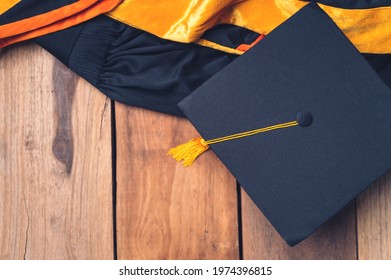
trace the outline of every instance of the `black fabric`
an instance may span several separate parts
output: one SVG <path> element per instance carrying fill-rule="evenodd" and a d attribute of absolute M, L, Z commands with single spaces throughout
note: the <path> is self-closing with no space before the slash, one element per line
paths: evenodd
<path fill-rule="evenodd" d="M 364 54 L 364 56 L 369 63 L 378 74 L 389 87 L 391 88 L 391 54 Z"/>
<path fill-rule="evenodd" d="M 242 44 L 250 44 L 254 42 L 258 38 L 260 34 L 247 29 L 242 27 L 226 24 L 216 25 L 214 28 L 208 30 L 203 34 L 202 38 L 224 46 L 232 48 L 236 48 Z"/>
<path fill-rule="evenodd" d="M 60 60 L 63 64 L 68 65 L 69 63 L 69 59 L 75 44 L 79 37 L 84 25 L 82 24 L 77 25 L 61 31 L 45 35 L 45 36 L 38 37 L 34 39 L 35 42 L 45 47 L 45 49 L 56 56 L 56 58 Z"/>
<path fill-rule="evenodd" d="M 312 2 L 316 2 L 330 6 L 347 9 L 364 9 L 382 7 L 391 6 L 391 1 L 389 0 L 317 0 Z M 309 0 L 305 0 L 303 1 L 307 1 Z"/>
<path fill-rule="evenodd" d="M 207 140 L 278 124 L 295 121 L 299 112 L 311 113 L 312 122 L 306 127 L 296 126 L 211 145 L 209 145 L 237 179 L 250 197 L 261 210 L 288 244 L 294 245 L 303 240 L 327 220 L 338 212 L 376 179 L 391 167 L 391 91 L 361 55 L 326 14 L 315 4 L 310 3 L 273 31 L 258 44 L 210 79 L 178 104 L 203 137 Z"/>
<path fill-rule="evenodd" d="M 77 0 L 58 0 L 52 1 L 54 0 L 23 0 L 17 4 L 7 11 L 0 16 L 0 25 L 2 25 L 28 18 L 38 15 L 43 14 L 70 4 L 77 2 Z"/>
<path fill-rule="evenodd" d="M 120 102 L 170 114 L 184 116 L 176 104 L 209 78 L 235 59 L 236 56 L 194 44 L 184 44 L 165 40 L 126 25 L 105 16 L 100 16 L 83 24 L 82 29 L 76 27 L 44 36 L 36 40 L 39 44 L 58 57 L 73 70 L 111 98 Z M 63 44 L 60 42 L 75 42 L 72 48 L 68 43 Z"/>
<path fill-rule="evenodd" d="M 104 16 L 100 17 L 62 31 L 34 39 L 38 43 L 112 99 L 120 102 L 174 115 L 184 116 L 177 106 L 178 102 L 188 95 L 201 84 L 234 60 L 238 56 L 229 54 L 192 44 L 183 44 L 161 39 L 145 32 L 136 29 Z M 232 25 L 219 25 L 205 34 L 205 39 L 227 46 L 236 47 L 240 44 L 241 40 L 250 45 L 260 34 Z M 391 55 L 376 55 L 366 54 L 365 56 L 384 81 L 391 87 Z"/>

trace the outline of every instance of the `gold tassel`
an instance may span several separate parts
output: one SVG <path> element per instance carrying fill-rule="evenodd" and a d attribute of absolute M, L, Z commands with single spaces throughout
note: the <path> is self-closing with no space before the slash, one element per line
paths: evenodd
<path fill-rule="evenodd" d="M 293 121 L 252 130 L 225 136 L 208 140 L 206 140 L 200 137 L 191 139 L 189 142 L 180 145 L 174 148 L 170 149 L 167 155 L 170 155 L 179 162 L 182 161 L 182 164 L 186 167 L 192 165 L 195 160 L 203 153 L 208 150 L 210 145 L 246 137 L 252 136 L 261 133 L 263 133 L 275 130 L 282 129 L 299 125 L 298 121 Z M 307 124 L 302 126 L 309 125 Z"/>
<path fill-rule="evenodd" d="M 170 155 L 176 160 L 179 162 L 182 161 L 182 164 L 186 167 L 191 166 L 196 159 L 196 158 L 209 149 L 209 146 L 203 138 L 199 137 L 198 138 L 194 138 L 187 142 L 169 150 L 168 155 Z"/>

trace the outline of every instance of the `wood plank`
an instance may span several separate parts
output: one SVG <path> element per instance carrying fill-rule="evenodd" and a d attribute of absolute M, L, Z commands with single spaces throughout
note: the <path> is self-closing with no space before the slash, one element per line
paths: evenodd
<path fill-rule="evenodd" d="M 116 104 L 117 156 L 117 213 L 118 259 L 239 259 L 236 181 L 211 151 L 202 155 L 192 167 L 185 168 L 166 155 L 168 149 L 198 135 L 188 120 L 140 109 Z"/>
<path fill-rule="evenodd" d="M 112 180 L 110 101 L 56 60 L 49 54 L 34 44 L 25 44 L 3 50 L 0 60 L 0 253 L 0 259 L 113 259 Z"/>
<path fill-rule="evenodd" d="M 357 200 L 357 217 L 358 239 L 358 255 L 359 259 L 391 259 L 391 171 L 389 171 L 360 196 Z"/>
<path fill-rule="evenodd" d="M 294 247 L 291 247 L 287 245 L 244 191 L 242 189 L 243 244 L 243 253 L 244 259 L 356 259 L 356 243 L 355 220 L 355 205 L 352 203 L 320 228 L 312 235 L 308 238 Z"/>

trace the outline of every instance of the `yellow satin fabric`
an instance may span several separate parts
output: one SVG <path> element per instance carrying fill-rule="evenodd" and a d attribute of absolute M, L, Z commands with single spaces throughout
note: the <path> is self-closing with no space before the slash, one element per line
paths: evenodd
<path fill-rule="evenodd" d="M 241 26 L 262 34 L 267 34 L 308 3 L 298 0 L 159 0 L 125 0 L 116 9 L 110 12 L 109 16 L 129 25 L 149 32 L 165 39 L 183 42 L 196 42 L 202 35 L 207 30 L 218 24 L 225 23 Z M 366 9 L 342 9 L 324 5 L 319 6 L 327 13 L 361 52 L 370 53 L 391 53 L 391 7 L 385 7 Z M 226 51 L 212 42 L 199 41 L 202 44 Z"/>
<path fill-rule="evenodd" d="M 21 1 L 22 0 L 1 0 L 0 5 L 0 15 L 4 13 L 5 12 L 10 9 Z"/>

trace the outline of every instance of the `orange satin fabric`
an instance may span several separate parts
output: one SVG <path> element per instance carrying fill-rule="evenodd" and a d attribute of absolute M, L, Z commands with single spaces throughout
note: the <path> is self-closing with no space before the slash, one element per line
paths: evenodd
<path fill-rule="evenodd" d="M 219 45 L 200 39 L 203 33 L 217 24 L 225 23 L 237 25 L 252 30 L 261 34 L 267 34 L 309 2 L 298 0 L 166 0 L 124 0 L 122 4 L 108 14 L 109 16 L 134 27 L 141 29 L 166 39 L 182 42 L 196 42 L 225 51 Z M 374 53 L 391 53 L 391 7 L 385 7 L 366 9 L 342 9 L 324 5 L 319 6 L 327 13 L 361 52 Z"/>
<path fill-rule="evenodd" d="M 0 26 L 0 38 L 4 38 L 20 34 L 40 28 L 53 23 L 61 19 L 69 17 L 75 14 L 84 10 L 99 1 L 97 0 L 80 0 L 72 4 L 68 5 L 62 7 L 43 14 L 38 15 L 18 21 L 6 24 Z M 0 0 L 3 1 L 8 1 L 6 0 Z"/>
<path fill-rule="evenodd" d="M 100 0 L 88 7 L 82 11 L 66 18 L 62 18 L 52 23 L 37 29 L 31 31 L 16 35 L 1 39 L 0 40 L 0 48 L 4 47 L 8 45 L 30 39 L 57 31 L 62 30 L 80 23 L 104 13 L 108 12 L 117 6 L 123 0 Z"/>

